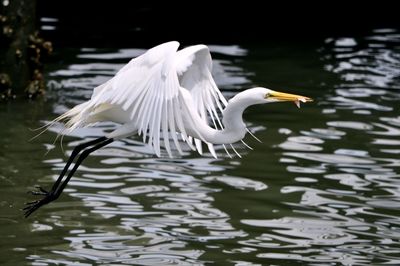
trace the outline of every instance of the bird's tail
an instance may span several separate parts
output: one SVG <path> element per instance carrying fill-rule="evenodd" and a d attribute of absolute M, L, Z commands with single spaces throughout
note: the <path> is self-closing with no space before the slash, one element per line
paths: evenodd
<path fill-rule="evenodd" d="M 61 130 L 58 134 L 56 140 L 60 135 L 62 136 L 72 131 L 77 128 L 84 126 L 85 120 L 86 115 L 87 117 L 88 101 L 78 105 L 49 122 L 39 128 L 33 130 L 35 131 L 40 130 L 40 132 L 30 139 L 32 140 L 38 137 L 48 130 L 51 127 L 55 124 L 61 122 L 65 124 L 65 128 Z"/>
<path fill-rule="evenodd" d="M 83 103 L 78 105 L 63 114 L 52 121 L 59 122 L 64 122 L 65 126 L 65 128 L 63 132 L 64 134 L 70 132 L 75 129 L 81 127 L 83 127 L 86 123 L 87 118 L 90 111 L 88 113 L 89 106 L 90 102 L 85 102 Z"/>

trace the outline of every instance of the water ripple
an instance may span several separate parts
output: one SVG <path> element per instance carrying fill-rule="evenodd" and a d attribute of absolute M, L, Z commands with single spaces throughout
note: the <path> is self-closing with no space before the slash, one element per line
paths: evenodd
<path fill-rule="evenodd" d="M 95 154 L 84 163 L 59 201 L 44 208 L 29 227 L 36 246 L 34 250 L 25 249 L 26 258 L 35 265 L 61 264 L 66 265 L 89 265 L 93 264 L 120 265 L 204 265 L 210 263 L 240 265 L 271 264 L 347 265 L 400 264 L 399 250 L 400 164 L 400 121 L 398 101 L 400 97 L 400 35 L 396 29 L 378 29 L 363 37 L 328 38 L 319 53 L 325 70 L 338 79 L 310 84 L 313 88 L 321 86 L 313 92 L 317 103 L 308 105 L 299 112 L 276 114 L 273 110 L 265 123 L 259 119 L 258 136 L 265 141 L 241 159 L 195 157 L 187 146 L 182 157 L 173 159 L 153 159 L 151 149 L 139 140 L 131 139 L 115 142 Z M 52 91 L 60 100 L 54 104 L 54 113 L 62 113 L 69 107 L 90 97 L 92 88 L 108 79 L 128 58 L 142 53 L 143 49 L 125 49 L 113 50 L 84 48 L 65 66 L 50 73 Z M 263 77 L 262 64 L 268 70 L 279 68 L 279 62 L 252 57 L 253 52 L 274 57 L 275 50 L 264 49 L 252 51 L 233 45 L 229 46 L 210 46 L 215 55 L 214 73 L 217 83 L 228 97 L 237 89 L 252 83 L 253 73 Z M 102 135 L 117 125 L 109 123 L 93 129 L 78 130 L 67 138 L 74 138 L 66 147 L 67 153 L 87 139 Z M 39 181 L 49 184 L 63 167 L 66 159 L 50 152 L 50 158 L 41 161 L 53 168 Z M 309 73 L 292 65 L 294 55 L 289 53 L 291 65 L 283 65 L 291 73 Z M 260 116 L 249 109 L 249 121 Z M 59 149 L 48 140 L 45 145 Z M 44 233 L 47 237 L 45 244 L 41 239 Z M 309 84 L 302 78 L 298 84 Z M 60 130 L 56 125 L 51 131 Z M 291 121 L 283 126 L 282 121 Z"/>
<path fill-rule="evenodd" d="M 267 188 L 267 185 L 261 182 L 256 181 L 246 178 L 241 177 L 223 176 L 209 176 L 204 178 L 204 180 L 211 181 L 217 181 L 231 186 L 235 188 L 243 190 L 247 189 L 256 190 L 263 190 Z"/>
<path fill-rule="evenodd" d="M 374 30 L 373 35 L 362 38 L 329 38 L 323 50 L 326 71 L 337 74 L 340 80 L 320 103 L 324 108 L 321 112 L 324 117 L 326 128 L 312 128 L 292 133 L 279 147 L 282 151 L 287 171 L 294 175 L 298 185 L 288 185 L 281 188 L 280 192 L 290 199 L 286 203 L 294 212 L 290 215 L 275 219 L 242 219 L 241 222 L 247 226 L 264 228 L 264 233 L 256 234 L 254 238 L 241 241 L 243 245 L 257 248 L 256 257 L 276 261 L 289 260 L 312 264 L 331 263 L 343 265 L 398 264 L 400 259 L 396 251 L 400 247 L 395 243 L 399 240 L 398 227 L 398 213 L 400 193 L 399 171 L 400 161 L 395 155 L 399 154 L 400 134 L 399 109 L 398 102 L 400 85 L 399 81 L 400 71 L 400 40 L 397 30 L 390 29 Z M 299 141 L 304 137 L 311 137 L 324 141 L 313 143 Z"/>

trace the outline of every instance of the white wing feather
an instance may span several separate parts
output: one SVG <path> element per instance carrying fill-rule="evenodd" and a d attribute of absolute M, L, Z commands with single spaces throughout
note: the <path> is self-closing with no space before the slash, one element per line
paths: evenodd
<path fill-rule="evenodd" d="M 211 74 L 212 68 L 212 59 L 208 47 L 204 45 L 196 45 L 184 49 L 177 52 L 176 57 L 177 64 L 176 69 L 180 81 L 180 85 L 191 93 L 195 107 L 202 119 L 208 124 L 208 118 L 209 116 L 213 124 L 216 128 L 218 124 L 221 130 L 222 124 L 219 118 L 219 114 L 227 104 L 226 100 L 219 90 L 214 81 Z M 197 149 L 200 154 L 202 153 L 201 141 L 197 139 L 194 140 Z M 206 142 L 207 145 L 214 158 L 216 155 L 212 144 Z"/>
<path fill-rule="evenodd" d="M 168 42 L 152 48 L 142 55 L 133 59 L 126 65 L 111 79 L 105 83 L 95 88 L 91 99 L 79 108 L 76 112 L 64 115 L 66 117 L 71 116 L 69 124 L 70 129 L 87 125 L 91 115 L 97 111 L 117 106 L 125 111 L 128 116 L 126 127 L 128 130 L 135 127 L 145 142 L 152 146 L 156 154 L 160 157 L 160 146 L 162 141 L 168 154 L 172 156 L 170 141 L 170 137 L 178 151 L 182 155 L 182 150 L 177 137 L 179 132 L 184 140 L 193 149 L 191 138 L 187 135 L 183 120 L 193 123 L 191 118 L 184 119 L 182 114 L 188 115 L 188 107 L 182 94 L 182 89 L 189 91 L 198 114 L 207 124 L 209 116 L 215 128 L 223 128 L 219 115 L 227 104 L 226 100 L 218 89 L 211 75 L 212 65 L 211 57 L 208 47 L 203 45 L 192 46 L 177 52 L 179 42 Z M 195 138 L 194 143 L 198 151 L 202 153 L 201 140 Z M 206 142 L 213 157 L 217 157 L 212 144 Z M 197 126 L 191 124 L 192 129 Z"/>
<path fill-rule="evenodd" d="M 114 78 L 108 82 L 107 89 L 98 90 L 97 95 L 93 97 L 91 101 L 95 103 L 94 106 L 105 103 L 119 106 L 129 114 L 131 120 L 137 125 L 138 134 L 143 136 L 143 141 L 152 146 L 157 156 L 160 156 L 160 145 L 162 138 L 168 154 L 171 156 L 171 148 L 169 144 L 170 134 L 178 151 L 181 153 L 182 150 L 176 136 L 177 132 L 182 133 L 185 141 L 187 140 L 187 135 L 183 124 L 182 111 L 182 100 L 179 96 L 179 82 L 175 68 L 174 57 L 179 46 L 179 42 L 169 42 L 151 49 L 144 54 L 132 60 L 118 72 Z"/>

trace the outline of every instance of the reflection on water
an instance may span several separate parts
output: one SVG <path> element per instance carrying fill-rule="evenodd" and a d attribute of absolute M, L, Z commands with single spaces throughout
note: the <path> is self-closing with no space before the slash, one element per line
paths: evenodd
<path fill-rule="evenodd" d="M 297 92 L 315 97 L 317 102 L 298 110 L 292 105 L 272 105 L 253 108 L 246 113 L 246 118 L 257 126 L 252 127 L 264 144 L 248 139 L 253 151 L 238 146 L 239 153 L 246 154 L 242 159 L 223 157 L 217 160 L 209 156 L 199 157 L 188 150 L 182 158 L 154 158 L 150 149 L 138 140 L 130 139 L 116 142 L 98 151 L 85 161 L 59 200 L 42 209 L 30 219 L 22 222 L 27 228 L 23 229 L 24 237 L 28 236 L 32 244 L 14 243 L 13 252 L 24 255 L 20 262 L 27 260 L 34 265 L 90 265 L 94 264 L 117 265 L 200 265 L 211 263 L 237 265 L 366 265 L 382 263 L 400 265 L 399 249 L 400 165 L 400 122 L 398 101 L 400 97 L 400 35 L 396 30 L 385 29 L 375 31 L 363 38 L 330 38 L 308 53 L 321 59 L 321 64 L 309 71 L 315 76 L 327 71 L 338 78 L 334 81 L 316 81 Z M 49 120 L 74 105 L 90 97 L 93 87 L 107 80 L 130 58 L 143 53 L 143 49 L 101 50 L 83 47 L 66 65 L 53 70 L 49 74 L 54 101 L 51 113 L 42 120 Z M 297 72 L 282 61 L 297 60 L 292 54 L 295 48 L 283 48 L 288 55 L 280 62 L 267 60 L 275 56 L 264 47 L 210 46 L 215 58 L 214 73 L 216 81 L 227 97 L 239 90 L 255 85 L 251 78 L 263 75 L 266 69 L 283 65 L 290 72 Z M 45 170 L 40 174 L 35 171 L 27 183 L 19 183 L 21 192 L 37 182 L 46 187 L 50 185 L 64 166 L 65 160 L 59 145 L 51 145 L 55 133 L 48 133 L 35 143 L 37 152 L 56 147 L 44 158 L 36 158 L 35 163 Z M 115 127 L 111 122 L 92 129 L 80 129 L 63 141 L 66 155 L 77 145 Z M 9 187 L 19 185 L 12 180 L 3 182 Z M 2 224 L 15 220 L 6 216 Z"/>
<path fill-rule="evenodd" d="M 375 31 L 371 36 L 358 39 L 348 38 L 328 39 L 322 52 L 326 70 L 337 74 L 340 80 L 329 93 L 320 101 L 326 121 L 326 128 L 319 129 L 317 134 L 315 128 L 298 132 L 295 138 L 291 137 L 279 146 L 285 151 L 281 154 L 288 159 L 287 170 L 318 181 L 318 185 L 309 186 L 310 180 L 295 179 L 298 183 L 282 187 L 281 193 L 298 194 L 301 199 L 297 202 L 288 202 L 296 216 L 270 220 L 241 220 L 245 224 L 269 229 L 274 233 L 260 234 L 257 239 L 245 242 L 250 245 L 268 245 L 273 248 L 285 249 L 294 255 L 285 259 L 316 263 L 334 262 L 346 265 L 380 263 L 398 264 L 400 259 L 398 255 L 399 225 L 398 210 L 400 199 L 399 173 L 400 159 L 393 155 L 399 153 L 398 145 L 400 138 L 399 108 L 400 70 L 400 35 L 395 31 Z M 276 254 L 270 251 L 259 254 L 264 258 L 284 259 L 285 253 Z M 305 136 L 313 141 L 298 141 Z M 278 241 L 283 243 L 277 246 L 270 246 Z"/>

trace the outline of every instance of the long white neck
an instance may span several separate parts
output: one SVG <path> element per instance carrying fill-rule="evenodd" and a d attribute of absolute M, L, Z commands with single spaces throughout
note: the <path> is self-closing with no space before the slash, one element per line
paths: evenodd
<path fill-rule="evenodd" d="M 191 115 L 193 123 L 186 123 L 186 125 L 193 125 L 187 127 L 188 134 L 196 138 L 215 144 L 228 144 L 236 142 L 244 138 L 246 131 L 246 127 L 242 117 L 244 110 L 249 106 L 257 103 L 247 97 L 246 91 L 245 91 L 238 94 L 229 100 L 227 107 L 224 109 L 222 122 L 224 127 L 222 130 L 217 130 L 211 127 L 203 120 L 201 118 L 195 110 L 188 110 Z"/>

